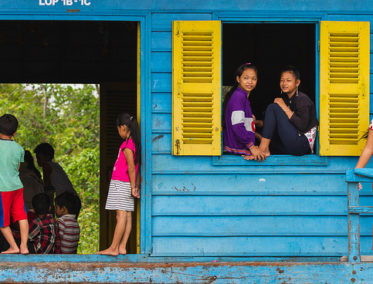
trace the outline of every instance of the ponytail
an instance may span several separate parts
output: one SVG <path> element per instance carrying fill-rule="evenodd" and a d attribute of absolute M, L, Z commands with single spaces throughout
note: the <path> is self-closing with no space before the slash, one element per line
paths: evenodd
<path fill-rule="evenodd" d="M 125 125 L 129 128 L 131 135 L 131 137 L 134 142 L 136 149 L 136 155 L 135 162 L 139 164 L 141 164 L 141 141 L 139 128 L 138 123 L 135 117 L 127 113 L 122 113 L 117 116 L 117 126 L 120 126 Z"/>

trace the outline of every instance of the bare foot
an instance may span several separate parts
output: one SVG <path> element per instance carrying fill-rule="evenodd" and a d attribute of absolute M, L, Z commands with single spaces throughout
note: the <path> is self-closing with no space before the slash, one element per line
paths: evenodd
<path fill-rule="evenodd" d="M 115 249 L 108 248 L 108 249 L 97 252 L 96 254 L 103 255 L 118 256 L 119 253 L 118 250 L 113 250 Z"/>
<path fill-rule="evenodd" d="M 21 244 L 20 249 L 20 253 L 24 255 L 25 255 L 29 254 L 29 250 L 28 250 L 27 246 L 22 246 Z"/>
<path fill-rule="evenodd" d="M 250 156 L 242 155 L 242 157 L 246 160 L 254 160 L 254 156 Z"/>
<path fill-rule="evenodd" d="M 119 252 L 119 254 L 124 255 L 126 255 L 127 251 L 126 253 L 126 249 L 121 249 L 120 247 Z"/>
<path fill-rule="evenodd" d="M 3 254 L 16 254 L 20 253 L 20 251 L 18 247 L 14 248 L 9 248 L 8 250 L 0 252 Z"/>

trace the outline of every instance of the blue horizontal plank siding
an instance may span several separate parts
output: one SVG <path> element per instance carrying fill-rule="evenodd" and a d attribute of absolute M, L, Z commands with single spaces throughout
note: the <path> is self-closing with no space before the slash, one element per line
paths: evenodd
<path fill-rule="evenodd" d="M 165 73 L 169 73 L 172 67 L 172 56 L 171 52 L 162 52 L 156 51 L 152 52 L 152 57 L 151 68 L 152 72 L 156 72 L 160 73 L 164 72 Z"/>
<path fill-rule="evenodd" d="M 153 196 L 153 216 L 191 215 L 278 215 L 347 215 L 347 200 L 345 196 Z M 366 201 L 373 203 L 373 197 L 365 197 Z"/>
<path fill-rule="evenodd" d="M 171 73 L 152 73 L 152 75 L 151 88 L 152 92 L 172 92 L 171 79 Z"/>
<path fill-rule="evenodd" d="M 154 236 L 205 236 L 209 237 L 214 236 L 290 236 L 348 236 L 347 220 L 347 216 L 183 216 L 158 216 L 153 218 L 153 232 Z M 366 237 L 370 237 L 372 233 L 371 227 L 373 223 L 373 216 L 361 216 L 361 228 L 360 235 Z"/>
<path fill-rule="evenodd" d="M 314 174 L 304 175 L 284 174 L 280 175 L 256 174 L 244 175 L 238 176 L 233 173 L 230 175 L 218 175 L 214 174 L 206 175 L 187 175 L 183 174 L 175 175 L 153 175 L 153 195 L 174 195 L 178 194 L 207 195 L 235 195 L 265 195 L 269 194 L 280 195 L 346 195 L 347 189 L 345 185 L 345 174 L 340 174 L 328 175 L 328 178 L 322 175 Z M 160 149 L 166 140 L 158 139 L 154 144 L 162 141 L 156 149 Z M 297 179 L 301 179 L 302 184 L 295 182 L 291 182 Z"/>
<path fill-rule="evenodd" d="M 342 255 L 346 254 L 346 249 L 348 245 L 348 237 L 153 237 L 153 255 L 157 256 L 165 255 L 184 256 L 188 255 L 209 256 L 229 255 L 242 256 L 286 256 L 290 255 L 297 256 L 319 256 Z"/>
<path fill-rule="evenodd" d="M 153 93 L 152 96 L 152 111 L 155 112 L 162 112 L 171 114 L 172 109 L 172 94 L 170 93 Z"/>
<path fill-rule="evenodd" d="M 153 153 L 166 153 L 170 154 L 171 135 L 170 134 L 166 134 L 158 133 L 152 135 L 152 149 Z"/>
<path fill-rule="evenodd" d="M 172 30 L 172 21 L 181 20 L 186 21 L 197 20 L 201 21 L 206 20 L 210 20 L 212 19 L 212 15 L 207 13 L 191 13 L 187 11 L 183 12 L 185 13 L 153 13 L 152 16 L 152 32 L 171 32 Z"/>
<path fill-rule="evenodd" d="M 152 132 L 155 133 L 153 132 L 159 133 L 157 132 L 162 131 L 166 133 L 171 133 L 171 124 L 172 122 L 170 120 L 171 115 L 170 114 L 158 113 L 153 113 L 152 116 Z"/>
<path fill-rule="evenodd" d="M 154 237 L 153 256 L 164 256 L 168 255 L 175 256 L 217 256 L 221 255 L 240 256 L 339 256 L 346 255 L 346 251 L 348 246 L 348 237 L 323 237 L 319 236 L 313 237 L 266 237 L 261 236 L 257 237 Z M 362 254 L 371 254 L 372 241 L 371 237 L 361 237 L 361 250 Z"/>
<path fill-rule="evenodd" d="M 152 32 L 152 50 L 153 52 L 157 51 L 170 52 L 171 54 L 172 48 L 172 35 L 171 31 L 167 31 L 163 32 Z"/>
<path fill-rule="evenodd" d="M 209 237 L 214 236 L 223 236 L 227 237 L 236 236 L 348 236 L 347 224 L 347 220 L 346 216 L 217 216 L 191 216 L 187 217 L 175 216 L 167 216 L 162 217 L 153 217 L 153 232 L 154 236 L 205 236 Z M 369 217 L 365 221 L 373 222 L 373 218 Z M 361 233 L 372 233 L 365 231 Z"/>

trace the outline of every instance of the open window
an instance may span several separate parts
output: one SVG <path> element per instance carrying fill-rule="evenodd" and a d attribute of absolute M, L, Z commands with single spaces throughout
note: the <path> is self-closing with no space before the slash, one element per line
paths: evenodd
<path fill-rule="evenodd" d="M 318 23 L 230 23 L 222 24 L 216 21 L 195 22 L 175 21 L 173 27 L 173 155 L 201 155 L 220 156 L 223 152 L 216 150 L 216 145 L 221 145 L 221 137 L 217 137 L 213 131 L 221 127 L 221 120 L 218 126 L 216 114 L 221 114 L 221 105 L 225 91 L 233 84 L 235 68 L 245 62 L 250 61 L 255 62 L 259 70 L 259 82 L 254 92 L 250 95 L 253 111 L 257 118 L 262 118 L 266 107 L 280 91 L 279 86 L 279 70 L 284 65 L 296 65 L 301 73 L 301 90 L 313 100 L 319 112 L 320 131 L 319 136 L 320 145 L 318 154 L 326 156 L 335 155 L 343 156 L 350 155 L 359 155 L 364 144 L 361 135 L 367 129 L 369 112 L 369 23 L 357 22 L 336 22 L 332 25 L 321 21 L 320 35 L 316 32 Z M 218 84 L 222 73 L 221 89 L 208 88 L 209 99 L 204 99 L 201 84 L 208 78 L 212 87 Z M 209 137 L 208 142 L 216 151 L 207 151 L 197 145 L 205 135 Z M 184 147 L 186 143 L 195 145 L 192 150 Z M 222 45 L 220 41 L 220 31 L 218 27 L 222 27 Z M 317 62 L 318 54 L 320 58 L 320 70 L 316 69 L 319 63 Z M 222 50 L 222 65 L 220 61 L 220 46 Z M 220 99 L 220 105 L 216 105 L 216 99 Z M 194 79 L 195 85 L 190 84 Z M 214 24 L 215 28 L 210 27 Z"/>

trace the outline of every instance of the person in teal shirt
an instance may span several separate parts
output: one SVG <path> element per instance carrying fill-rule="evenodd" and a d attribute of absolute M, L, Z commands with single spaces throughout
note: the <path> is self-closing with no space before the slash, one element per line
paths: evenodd
<path fill-rule="evenodd" d="M 30 253 L 27 247 L 28 233 L 29 228 L 23 196 L 23 185 L 19 177 L 19 171 L 20 163 L 24 161 L 24 150 L 18 143 L 12 140 L 18 128 L 18 121 L 12 114 L 5 114 L 0 117 L 0 230 L 9 245 L 9 248 L 1 253 L 17 254 L 16 253 L 26 254 Z M 19 222 L 21 241 L 20 248 L 16 243 L 10 228 L 10 219 L 13 222 Z"/>

